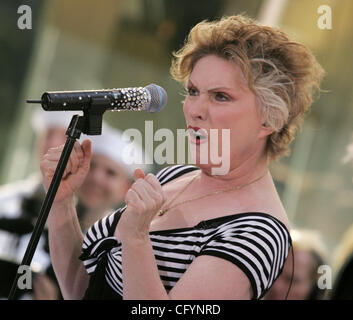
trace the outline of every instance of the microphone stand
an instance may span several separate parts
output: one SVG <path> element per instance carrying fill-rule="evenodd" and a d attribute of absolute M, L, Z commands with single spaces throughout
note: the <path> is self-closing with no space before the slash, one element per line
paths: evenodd
<path fill-rule="evenodd" d="M 93 110 L 90 108 L 84 111 L 84 116 L 74 115 L 72 118 L 66 133 L 67 139 L 52 180 L 43 203 L 37 220 L 23 258 L 21 265 L 28 266 L 29 268 L 37 246 L 44 228 L 45 224 L 58 189 L 68 161 L 76 140 L 80 138 L 81 133 L 84 133 L 93 135 L 97 135 L 101 134 L 102 122 L 102 116 L 105 110 L 104 106 L 98 100 L 97 103 L 93 103 L 94 107 Z M 20 275 L 17 271 L 17 273 L 8 297 L 9 300 L 14 300 L 18 286 L 18 282 Z"/>

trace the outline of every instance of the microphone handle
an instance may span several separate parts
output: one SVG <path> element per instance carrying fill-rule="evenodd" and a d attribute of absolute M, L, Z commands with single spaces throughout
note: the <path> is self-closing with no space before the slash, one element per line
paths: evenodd
<path fill-rule="evenodd" d="M 60 91 L 50 92 L 45 92 L 41 98 L 41 103 L 44 110 L 49 111 L 75 111 L 86 110 L 91 106 L 98 102 L 100 106 L 104 106 L 106 110 L 118 111 L 123 110 L 129 110 L 138 111 L 143 110 L 151 103 L 151 95 L 145 88 L 141 87 L 135 88 L 113 89 L 78 91 L 68 91 L 64 92 Z"/>

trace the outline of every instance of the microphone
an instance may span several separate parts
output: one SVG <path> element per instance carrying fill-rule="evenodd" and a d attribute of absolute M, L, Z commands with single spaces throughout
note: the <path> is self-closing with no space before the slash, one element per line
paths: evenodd
<path fill-rule="evenodd" d="M 138 87 L 120 88 L 97 90 L 71 91 L 56 91 L 43 93 L 41 100 L 27 100 L 27 103 L 41 103 L 42 107 L 45 111 L 83 111 L 94 108 L 95 105 L 106 110 L 117 111 L 139 111 L 144 110 L 153 113 L 161 111 L 167 103 L 167 95 L 165 90 L 161 87 L 155 84 L 150 84 L 145 87 Z"/>

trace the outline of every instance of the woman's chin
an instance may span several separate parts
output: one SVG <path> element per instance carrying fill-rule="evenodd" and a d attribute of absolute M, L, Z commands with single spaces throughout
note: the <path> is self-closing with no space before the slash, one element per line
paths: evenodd
<path fill-rule="evenodd" d="M 202 163 L 198 161 L 197 161 L 193 164 L 196 166 L 202 170 L 202 171 L 206 173 L 209 172 L 211 175 L 212 168 L 215 167 L 211 164 L 208 164 Z"/>
<path fill-rule="evenodd" d="M 205 173 L 208 175 L 213 176 L 225 175 L 229 173 L 230 170 L 229 165 L 225 165 L 228 163 L 220 164 L 214 164 L 197 161 L 192 163 L 198 167 Z"/>

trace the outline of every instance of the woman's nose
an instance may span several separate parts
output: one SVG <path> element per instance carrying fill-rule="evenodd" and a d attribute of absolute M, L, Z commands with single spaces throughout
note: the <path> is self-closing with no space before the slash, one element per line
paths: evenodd
<path fill-rule="evenodd" d="M 188 112 L 190 117 L 194 120 L 206 120 L 208 116 L 208 102 L 207 98 L 203 95 L 199 95 L 201 96 L 194 97 L 188 101 L 186 101 L 186 108 Z"/>

